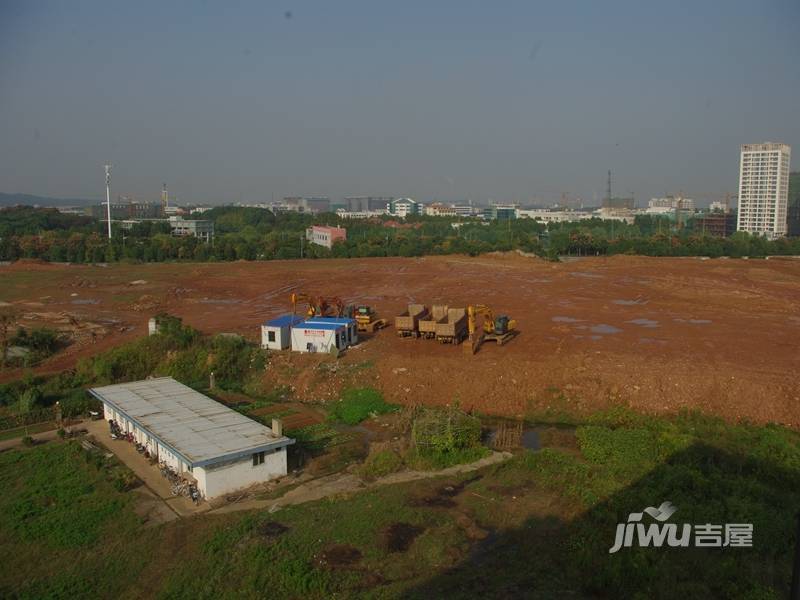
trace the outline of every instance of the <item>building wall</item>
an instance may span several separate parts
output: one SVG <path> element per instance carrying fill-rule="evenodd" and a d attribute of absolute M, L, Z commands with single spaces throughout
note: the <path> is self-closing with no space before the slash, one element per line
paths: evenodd
<path fill-rule="evenodd" d="M 326 329 L 317 329 L 310 327 L 301 325 L 292 329 L 292 350 L 299 352 L 329 352 L 333 346 L 343 350 L 347 344 L 347 334 L 344 326 L 338 330 Z M 308 344 L 312 344 L 310 350 Z"/>
<path fill-rule="evenodd" d="M 739 195 L 737 230 L 774 238 L 787 234 L 787 212 L 790 158 L 790 146 L 783 144 L 765 143 L 763 144 L 746 144 L 741 147 L 740 162 Z"/>
<path fill-rule="evenodd" d="M 261 338 L 262 340 L 261 347 L 276 350 L 282 350 L 288 348 L 290 344 L 289 331 L 289 327 L 278 327 L 266 325 L 262 325 L 261 332 Z M 269 342 L 269 332 L 274 333 L 275 341 Z"/>
<path fill-rule="evenodd" d="M 271 451 L 265 452 L 264 463 L 254 467 L 251 454 L 242 460 L 203 467 L 195 467 L 192 472 L 197 481 L 198 490 L 207 499 L 213 498 L 245 488 L 251 485 L 286 475 L 287 471 L 287 458 L 286 447 Z"/>

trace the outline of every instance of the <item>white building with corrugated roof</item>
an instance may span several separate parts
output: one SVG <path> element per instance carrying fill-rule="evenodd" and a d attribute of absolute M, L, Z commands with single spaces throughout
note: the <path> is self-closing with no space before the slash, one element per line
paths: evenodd
<path fill-rule="evenodd" d="M 178 473 L 194 480 L 201 495 L 208 499 L 227 494 L 287 474 L 287 447 L 295 441 L 283 435 L 280 426 L 271 429 L 188 387 L 169 377 L 91 388 L 88 392 L 103 403 L 105 419 L 115 421 L 123 433 L 131 433 L 137 442 L 146 446 L 150 454 Z"/>

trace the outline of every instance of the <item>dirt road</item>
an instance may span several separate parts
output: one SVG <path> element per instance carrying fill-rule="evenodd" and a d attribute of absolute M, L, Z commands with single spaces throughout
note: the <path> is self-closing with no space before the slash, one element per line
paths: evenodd
<path fill-rule="evenodd" d="M 776 421 L 800 428 L 800 385 L 796 376 L 800 363 L 800 259 L 720 260 L 631 257 L 593 258 L 558 264 L 513 255 L 491 255 L 472 258 L 466 256 L 184 264 L 81 266 L 18 263 L 0 268 L 0 301 L 17 305 L 30 324 L 47 324 L 52 315 L 68 314 L 74 321 L 99 324 L 104 327 L 42 365 L 39 370 L 52 371 L 69 367 L 79 359 L 146 333 L 147 318 L 165 309 L 205 332 L 236 332 L 257 340 L 259 323 L 287 311 L 292 290 L 339 296 L 348 302 L 367 303 L 390 320 L 410 302 L 487 305 L 516 319 L 521 334 L 506 346 L 485 345 L 477 356 L 465 356 L 459 347 L 441 346 L 433 341 L 398 339 L 390 327 L 349 352 L 339 363 L 342 367 L 364 365 L 356 381 L 380 387 L 391 402 L 441 404 L 458 402 L 464 408 L 517 417 L 545 409 L 585 411 L 621 404 L 649 412 L 671 412 L 685 408 L 698 408 L 733 420 Z M 296 357 L 289 369 L 267 371 L 265 383 L 291 385 L 298 399 L 329 400 L 352 378 L 321 375 L 316 366 L 323 357 Z"/>

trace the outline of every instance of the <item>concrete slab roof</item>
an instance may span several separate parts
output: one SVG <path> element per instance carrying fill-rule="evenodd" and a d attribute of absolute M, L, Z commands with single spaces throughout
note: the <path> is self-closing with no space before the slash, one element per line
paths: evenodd
<path fill-rule="evenodd" d="M 295 442 L 286 436 L 276 436 L 271 429 L 184 385 L 170 377 L 164 377 L 94 388 L 88 390 L 94 397 L 114 408 L 180 456 L 191 466 L 203 466 L 240 458 L 257 452 L 284 447 Z"/>

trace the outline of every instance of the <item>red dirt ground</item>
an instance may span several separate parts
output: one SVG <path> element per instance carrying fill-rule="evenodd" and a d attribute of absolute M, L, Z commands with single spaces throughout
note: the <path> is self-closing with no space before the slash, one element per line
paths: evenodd
<path fill-rule="evenodd" d="M 236 332 L 257 340 L 259 323 L 288 311 L 291 290 L 338 296 L 349 302 L 370 304 L 391 321 L 409 303 L 487 304 L 515 319 L 521 335 L 501 348 L 487 343 L 476 356 L 465 355 L 460 347 L 442 346 L 434 341 L 397 338 L 391 326 L 347 353 L 338 363 L 335 374 L 318 367 L 330 357 L 275 356 L 265 378 L 267 383 L 290 383 L 299 399 L 328 400 L 344 385 L 363 382 L 379 386 L 391 402 L 438 404 L 457 402 L 464 408 L 517 417 L 547 408 L 579 412 L 619 404 L 658 414 L 693 407 L 734 420 L 774 421 L 800 428 L 800 259 L 714 260 L 631 257 L 591 258 L 556 264 L 514 255 L 491 255 L 474 258 L 459 256 L 443 257 L 179 264 L 89 266 L 18 263 L 0 268 L 0 301 L 15 304 L 34 323 L 44 324 L 62 314 L 103 326 L 98 335 L 78 342 L 38 368 L 48 372 L 71 367 L 76 360 L 146 333 L 147 318 L 164 309 L 205 332 Z"/>

